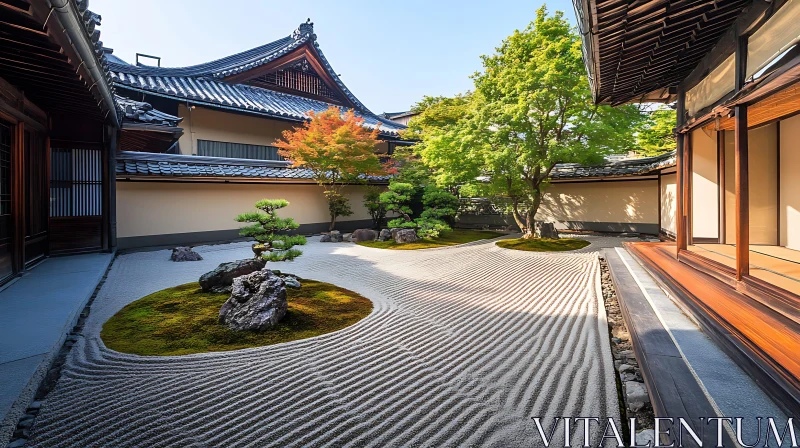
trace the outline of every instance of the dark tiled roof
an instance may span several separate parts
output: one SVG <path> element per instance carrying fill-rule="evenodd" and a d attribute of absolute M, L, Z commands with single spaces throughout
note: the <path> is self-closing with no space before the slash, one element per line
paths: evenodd
<path fill-rule="evenodd" d="M 117 156 L 116 173 L 118 177 L 132 176 L 163 177 L 223 177 L 257 179 L 283 179 L 312 180 L 312 174 L 310 170 L 301 168 L 291 168 L 291 162 L 209 157 L 135 152 L 119 152 Z M 369 177 L 372 182 L 388 181 L 388 177 Z"/>
<path fill-rule="evenodd" d="M 380 115 L 384 118 L 390 119 L 394 119 L 412 115 L 416 115 L 416 113 L 412 111 L 404 111 L 402 112 L 384 112 L 384 113 Z"/>
<path fill-rule="evenodd" d="M 756 3 L 750 0 L 632 1 L 626 0 L 573 0 L 580 34 L 583 40 L 584 57 L 594 98 L 597 103 L 616 105 L 631 101 L 672 101 L 675 96 L 674 88 L 680 84 L 724 35 L 744 9 Z"/>
<path fill-rule="evenodd" d="M 676 162 L 675 150 L 671 152 L 659 156 L 636 159 L 632 159 L 596 166 L 585 166 L 578 164 L 558 164 L 551 172 L 551 178 L 556 180 L 565 179 L 611 177 L 621 177 L 646 175 L 660 169 L 675 166 Z"/>
<path fill-rule="evenodd" d="M 140 102 L 116 95 L 115 99 L 124 119 L 124 120 L 139 123 L 151 124 L 165 126 L 176 127 L 183 119 L 160 111 L 153 108 L 151 104 L 144 102 Z"/>
<path fill-rule="evenodd" d="M 308 111 L 322 112 L 330 107 L 330 103 L 243 84 L 228 84 L 223 78 L 261 66 L 281 57 L 306 44 L 313 44 L 327 73 L 355 106 L 356 112 L 364 118 L 366 126 L 373 128 L 379 124 L 382 134 L 395 135 L 406 127 L 374 114 L 349 91 L 328 62 L 318 45 L 312 24 L 307 22 L 302 24 L 289 36 L 256 48 L 210 62 L 187 67 L 174 68 L 130 65 L 115 56 L 110 62 L 114 83 L 118 86 L 171 98 L 191 101 L 195 103 L 248 112 L 255 114 L 300 121 L 305 119 Z"/>

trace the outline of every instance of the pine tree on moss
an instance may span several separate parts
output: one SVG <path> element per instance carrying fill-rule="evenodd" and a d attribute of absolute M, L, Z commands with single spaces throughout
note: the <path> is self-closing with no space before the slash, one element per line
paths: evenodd
<path fill-rule="evenodd" d="M 238 222 L 253 223 L 240 229 L 241 236 L 254 238 L 258 242 L 252 246 L 256 257 L 260 257 L 266 261 L 290 261 L 301 255 L 302 251 L 293 248 L 295 245 L 306 245 L 306 238 L 301 235 L 289 235 L 280 233 L 296 229 L 300 226 L 291 218 L 281 218 L 277 216 L 277 210 L 288 206 L 289 202 L 283 199 L 262 199 L 255 204 L 257 211 L 240 214 L 234 219 Z"/>

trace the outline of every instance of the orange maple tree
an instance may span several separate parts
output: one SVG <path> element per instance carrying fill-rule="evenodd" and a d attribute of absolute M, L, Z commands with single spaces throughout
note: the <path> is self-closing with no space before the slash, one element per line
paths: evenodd
<path fill-rule="evenodd" d="M 366 182 L 369 176 L 385 176 L 391 172 L 391 168 L 384 164 L 375 153 L 376 146 L 379 142 L 379 128 L 368 129 L 363 125 L 364 119 L 356 115 L 352 109 L 343 114 L 338 107 L 332 106 L 322 113 L 308 112 L 309 119 L 301 126 L 283 132 L 282 139 L 275 144 L 279 149 L 279 155 L 292 162 L 294 167 L 301 167 L 311 171 L 316 182 L 323 187 L 328 203 L 331 220 L 330 230 L 334 229 L 337 217 L 352 214 L 346 197 L 342 196 L 342 189 L 345 185 Z"/>

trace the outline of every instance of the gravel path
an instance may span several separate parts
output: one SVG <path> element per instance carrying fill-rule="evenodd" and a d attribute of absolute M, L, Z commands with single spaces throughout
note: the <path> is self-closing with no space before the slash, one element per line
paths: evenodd
<path fill-rule="evenodd" d="M 541 446 L 531 417 L 576 416 L 619 417 L 604 309 L 599 294 L 599 266 L 595 249 L 618 245 L 621 239 L 591 237 L 592 245 L 579 251 L 560 254 L 542 254 L 502 249 L 489 242 L 423 251 L 389 251 L 342 243 L 308 243 L 301 258 L 292 263 L 274 263 L 275 268 L 351 289 L 375 301 L 374 312 L 357 324 L 335 333 L 271 347 L 176 357 L 143 357 L 110 351 L 98 337 L 103 323 L 124 305 L 157 290 L 192 281 L 222 262 L 250 256 L 249 244 L 238 243 L 197 248 L 205 261 L 172 263 L 167 250 L 120 255 L 94 304 L 84 332 L 85 338 L 75 345 L 56 389 L 47 398 L 34 426 L 32 444 L 44 447 L 113 447 L 418 446 Z"/>

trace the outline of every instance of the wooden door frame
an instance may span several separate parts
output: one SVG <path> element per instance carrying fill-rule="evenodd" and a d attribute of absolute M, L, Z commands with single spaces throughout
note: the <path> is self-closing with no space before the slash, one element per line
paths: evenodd
<path fill-rule="evenodd" d="M 12 241 L 12 256 L 14 271 L 17 275 L 25 270 L 25 238 L 26 186 L 24 147 L 25 122 L 20 121 L 15 126 L 12 135 L 11 180 L 11 203 L 12 225 L 13 232 Z"/>

